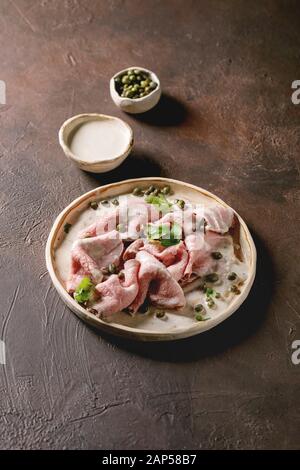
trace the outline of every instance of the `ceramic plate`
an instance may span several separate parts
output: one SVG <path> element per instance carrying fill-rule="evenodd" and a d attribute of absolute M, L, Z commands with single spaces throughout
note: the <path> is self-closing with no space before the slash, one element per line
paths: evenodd
<path fill-rule="evenodd" d="M 237 310 L 244 301 L 248 295 L 254 280 L 256 268 L 256 251 L 254 243 L 246 224 L 240 216 L 236 214 L 240 222 L 240 243 L 244 259 L 247 264 L 248 276 L 244 284 L 241 295 L 235 297 L 233 301 L 223 310 L 206 321 L 195 322 L 194 318 L 184 316 L 178 312 L 167 316 L 169 321 L 163 321 L 154 316 L 140 315 L 133 317 L 124 313 L 116 314 L 110 323 L 99 319 L 82 308 L 66 291 L 59 273 L 56 257 L 56 252 L 65 236 L 64 229 L 65 222 L 75 223 L 80 213 L 86 209 L 91 201 L 97 199 L 114 197 L 131 192 L 134 187 L 139 186 L 145 187 L 151 183 L 161 186 L 168 184 L 179 197 L 188 199 L 194 203 L 214 202 L 229 207 L 223 201 L 213 194 L 199 187 L 183 182 L 164 178 L 154 177 L 127 180 L 99 187 L 90 191 L 76 199 L 62 211 L 55 221 L 48 238 L 46 249 L 46 264 L 53 283 L 60 296 L 69 308 L 73 312 L 85 322 L 101 330 L 117 335 L 144 341 L 156 341 L 171 340 L 188 337 L 201 333 L 214 327 L 225 320 Z"/>

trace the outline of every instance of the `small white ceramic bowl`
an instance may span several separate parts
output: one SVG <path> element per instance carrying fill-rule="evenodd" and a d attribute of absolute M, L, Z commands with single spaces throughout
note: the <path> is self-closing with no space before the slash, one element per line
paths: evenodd
<path fill-rule="evenodd" d="M 113 76 L 110 81 L 110 93 L 113 100 L 116 105 L 125 112 L 135 114 L 139 113 L 143 113 L 153 108 L 158 102 L 161 96 L 161 87 L 160 82 L 156 74 L 151 71 L 141 67 L 136 66 L 132 66 L 120 71 Z M 115 79 L 126 72 L 131 69 L 139 70 L 143 72 L 143 71 L 149 74 L 151 80 L 157 83 L 157 87 L 151 92 L 147 96 L 135 99 L 121 97 L 117 91 L 115 85 Z"/>
<path fill-rule="evenodd" d="M 66 156 L 72 160 L 81 169 L 89 172 L 98 173 L 102 173 L 110 171 L 119 166 L 124 161 L 131 151 L 133 146 L 133 132 L 131 127 L 125 122 L 119 118 L 107 115 L 94 113 L 90 113 L 88 114 L 82 114 L 74 116 L 64 122 L 59 131 L 59 142 Z M 89 121 L 93 121 L 95 120 L 115 120 L 125 131 L 128 137 L 128 143 L 123 153 L 112 158 L 104 159 L 97 161 L 88 161 L 79 159 L 71 150 L 70 145 L 72 138 L 72 136 L 78 127 Z"/>

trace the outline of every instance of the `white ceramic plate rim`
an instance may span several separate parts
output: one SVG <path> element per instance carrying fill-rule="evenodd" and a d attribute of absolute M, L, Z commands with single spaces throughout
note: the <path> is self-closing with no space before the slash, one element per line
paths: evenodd
<path fill-rule="evenodd" d="M 193 190 L 213 199 L 215 201 L 226 207 L 230 207 L 222 200 L 209 191 L 191 184 L 177 180 L 159 177 L 142 177 L 144 178 L 130 179 L 105 185 L 94 189 L 84 194 L 77 198 L 62 211 L 56 219 L 50 232 L 46 246 L 46 265 L 52 281 L 56 289 L 61 297 L 74 313 L 86 322 L 103 330 L 121 336 L 126 336 L 136 339 L 146 341 L 154 341 L 171 340 L 188 337 L 204 332 L 216 326 L 225 320 L 235 312 L 245 300 L 249 293 L 255 278 L 256 270 L 256 249 L 252 237 L 246 224 L 240 216 L 235 212 L 244 231 L 245 236 L 250 249 L 250 258 L 249 275 L 241 295 L 236 297 L 224 311 L 216 317 L 203 322 L 198 322 L 189 327 L 184 327 L 168 332 L 161 332 L 138 328 L 131 327 L 112 322 L 106 322 L 96 317 L 88 312 L 75 301 L 66 291 L 55 271 L 52 253 L 52 245 L 55 241 L 55 237 L 60 227 L 63 225 L 66 218 L 74 208 L 84 201 L 95 195 L 99 196 L 101 192 L 128 184 L 145 182 L 173 184 L 179 185 Z M 120 194 L 123 192 L 120 187 Z"/>

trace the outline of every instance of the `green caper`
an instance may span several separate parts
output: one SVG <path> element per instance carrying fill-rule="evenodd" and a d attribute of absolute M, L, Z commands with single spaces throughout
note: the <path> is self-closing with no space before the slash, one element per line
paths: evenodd
<path fill-rule="evenodd" d="M 198 304 L 194 306 L 194 308 L 195 312 L 199 313 L 204 311 L 204 306 L 202 304 Z"/>
<path fill-rule="evenodd" d="M 218 281 L 219 279 L 219 277 L 217 273 L 210 273 L 205 276 L 205 281 L 213 283 Z"/>
<path fill-rule="evenodd" d="M 228 280 L 233 281 L 237 278 L 237 274 L 235 272 L 231 272 L 230 274 L 229 272 L 228 279 Z"/>
<path fill-rule="evenodd" d="M 133 195 L 136 196 L 140 196 L 142 195 L 142 191 L 140 187 L 135 187 L 133 190 Z"/>
<path fill-rule="evenodd" d="M 155 314 L 156 317 L 160 319 L 164 317 L 165 316 L 165 312 L 163 311 L 157 311 Z"/>
<path fill-rule="evenodd" d="M 210 296 L 213 296 L 215 292 L 214 289 L 210 288 L 211 287 L 206 287 L 205 292 L 205 293 L 208 299 Z"/>
<path fill-rule="evenodd" d="M 201 290 L 205 292 L 207 288 L 207 287 L 206 283 L 202 280 L 199 287 L 200 289 Z"/>
<path fill-rule="evenodd" d="M 96 201 L 92 201 L 91 203 L 90 201 L 90 207 L 94 210 L 96 210 L 98 207 L 98 203 Z"/>
<path fill-rule="evenodd" d="M 220 292 L 216 292 L 215 294 L 215 298 L 217 299 L 221 298 L 221 296 Z"/>
<path fill-rule="evenodd" d="M 69 233 L 70 228 L 72 227 L 72 224 L 69 223 L 65 223 L 64 226 L 64 231 L 66 234 Z"/>
<path fill-rule="evenodd" d="M 107 200 L 102 200 L 101 203 L 103 206 L 109 206 L 110 204 L 111 203 Z"/>
<path fill-rule="evenodd" d="M 183 200 L 177 200 L 176 202 L 178 206 L 182 209 L 184 209 L 185 205 L 185 201 Z"/>
<path fill-rule="evenodd" d="M 118 277 L 121 281 L 125 280 L 125 275 L 123 271 L 121 271 L 118 273 Z"/>
<path fill-rule="evenodd" d="M 223 257 L 222 253 L 217 251 L 218 252 L 212 252 L 211 255 L 213 259 L 218 260 L 222 258 Z"/>
<path fill-rule="evenodd" d="M 116 227 L 116 229 L 120 232 L 125 232 L 126 230 L 125 225 L 123 224 L 118 224 Z"/>
<path fill-rule="evenodd" d="M 207 302 L 207 304 L 209 308 L 213 308 L 215 305 L 215 304 L 214 300 L 210 298 Z"/>
<path fill-rule="evenodd" d="M 230 291 L 237 295 L 241 293 L 240 288 L 239 290 L 238 286 L 234 285 L 232 285 L 230 290 L 232 290 Z"/>
<path fill-rule="evenodd" d="M 168 185 L 164 187 L 163 187 L 161 191 L 162 194 L 166 195 L 170 194 L 171 189 L 169 185 Z"/>
<path fill-rule="evenodd" d="M 113 205 L 118 206 L 119 204 L 119 203 L 118 199 L 114 199 L 111 201 Z"/>
<path fill-rule="evenodd" d="M 148 73 L 138 69 L 129 69 L 120 76 L 114 78 L 116 89 L 121 96 L 131 99 L 137 99 L 142 98 L 157 88 L 157 83 L 151 79 Z"/>
<path fill-rule="evenodd" d="M 204 321 L 204 320 L 203 316 L 199 313 L 195 315 L 195 319 L 198 321 Z"/>
<path fill-rule="evenodd" d="M 146 191 L 145 190 L 145 195 L 149 195 L 150 194 L 156 189 L 154 185 L 150 185 Z"/>
<path fill-rule="evenodd" d="M 111 274 L 116 274 L 117 272 L 117 268 L 115 264 L 114 263 L 110 263 L 108 266 L 108 272 Z"/>

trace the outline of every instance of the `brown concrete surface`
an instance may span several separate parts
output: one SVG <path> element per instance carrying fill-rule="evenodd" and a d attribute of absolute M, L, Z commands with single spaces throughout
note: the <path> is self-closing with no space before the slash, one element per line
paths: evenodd
<path fill-rule="evenodd" d="M 291 103 L 291 82 L 300 78 L 300 14 L 298 1 L 185 0 L 143 1 L 67 1 L 0 0 L 0 27 L 1 49 L 0 77 L 7 85 L 7 104 L 0 106 L 1 236 L 1 278 L 0 338 L 6 342 L 7 365 L 0 367 L 0 448 L 47 449 L 105 449 L 163 448 L 167 449 L 298 448 L 300 443 L 300 367 L 291 363 L 292 341 L 300 338 L 299 229 L 300 107 Z M 53 288 L 45 267 L 44 250 L 49 230 L 57 214 L 77 196 L 103 183 L 134 177 L 153 175 L 169 176 L 201 186 L 217 194 L 235 208 L 249 224 L 258 247 L 258 275 L 249 299 L 232 318 L 212 331 L 189 340 L 159 345 L 136 344 L 99 335 L 79 321 L 64 305 Z M 95 176 L 80 171 L 66 160 L 58 144 L 57 131 L 67 117 L 82 112 L 101 112 L 123 117 L 133 127 L 136 141 L 134 152 L 122 166 L 110 174 Z M 122 114 L 111 101 L 108 88 L 109 78 L 117 71 L 129 65 L 140 65 L 154 70 L 160 77 L 165 95 L 158 107 L 145 116 L 135 117 Z"/>

